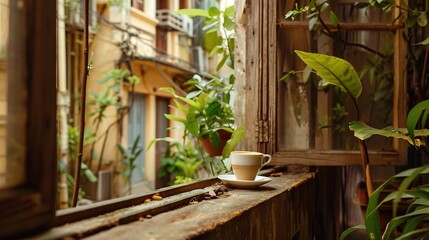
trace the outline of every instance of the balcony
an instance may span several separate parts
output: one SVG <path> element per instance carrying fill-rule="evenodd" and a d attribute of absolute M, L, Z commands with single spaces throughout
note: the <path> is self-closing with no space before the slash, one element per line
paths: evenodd
<path fill-rule="evenodd" d="M 156 17 L 159 21 L 159 26 L 163 28 L 165 28 L 170 31 L 179 31 L 184 33 L 191 37 L 193 36 L 193 22 L 191 18 L 185 15 L 173 13 L 173 11 L 167 9 L 163 9 L 161 10 L 157 10 L 156 15 Z"/>

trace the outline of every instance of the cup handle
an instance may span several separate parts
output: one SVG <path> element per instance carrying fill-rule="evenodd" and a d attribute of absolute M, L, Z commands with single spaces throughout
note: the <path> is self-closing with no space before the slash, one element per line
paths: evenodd
<path fill-rule="evenodd" d="M 271 155 L 267 154 L 263 154 L 263 163 L 261 167 L 265 166 L 266 165 L 271 162 Z M 265 159 L 269 159 L 267 160 L 265 162 Z"/>

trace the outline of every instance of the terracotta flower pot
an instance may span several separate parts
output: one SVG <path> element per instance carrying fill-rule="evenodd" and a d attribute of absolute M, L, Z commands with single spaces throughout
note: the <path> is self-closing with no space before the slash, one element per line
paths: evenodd
<path fill-rule="evenodd" d="M 210 141 L 210 140 L 203 137 L 200 137 L 198 138 L 207 153 L 211 156 L 221 156 L 222 154 L 223 149 L 225 146 L 227 141 L 231 138 L 232 134 L 232 133 L 222 129 L 221 129 L 216 132 L 218 133 L 221 140 L 221 142 L 220 144 L 216 149 L 213 145 Z"/>

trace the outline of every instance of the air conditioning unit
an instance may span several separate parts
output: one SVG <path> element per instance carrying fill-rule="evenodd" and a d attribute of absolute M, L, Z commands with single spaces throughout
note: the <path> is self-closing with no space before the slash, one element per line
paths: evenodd
<path fill-rule="evenodd" d="M 183 25 L 182 32 L 186 33 L 189 37 L 193 37 L 193 21 L 189 16 L 183 15 L 182 14 L 183 20 Z"/>
<path fill-rule="evenodd" d="M 193 36 L 193 20 L 189 17 L 185 15 L 181 14 L 177 14 L 172 11 L 168 9 L 160 9 L 162 10 L 157 10 L 156 15 L 157 20 L 158 19 L 159 23 L 159 27 L 165 28 L 169 31 L 179 31 L 184 33 L 191 37 Z"/>
<path fill-rule="evenodd" d="M 203 73 L 207 72 L 208 65 L 208 61 L 207 54 L 204 49 L 200 46 L 193 48 L 193 55 L 192 53 L 194 67 L 196 68 L 198 72 Z"/>

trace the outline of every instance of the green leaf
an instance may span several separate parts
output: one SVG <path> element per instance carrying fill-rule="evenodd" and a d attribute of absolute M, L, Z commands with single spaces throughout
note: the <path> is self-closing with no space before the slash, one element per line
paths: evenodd
<path fill-rule="evenodd" d="M 208 10 L 209 16 L 213 17 L 221 15 L 220 14 L 220 12 L 218 8 L 214 6 L 212 6 L 211 8 L 210 6 L 209 12 Z"/>
<path fill-rule="evenodd" d="M 199 96 L 200 95 L 202 91 L 200 90 L 196 91 L 193 91 L 187 94 L 186 97 L 187 98 L 192 99 Z"/>
<path fill-rule="evenodd" d="M 232 19 L 227 16 L 224 16 L 224 24 L 223 24 L 225 29 L 229 31 L 234 30 L 235 25 Z"/>
<path fill-rule="evenodd" d="M 148 143 L 147 149 L 150 149 L 151 147 L 151 146 L 160 141 L 164 141 L 169 142 L 173 144 L 180 144 L 180 142 L 178 140 L 171 137 L 164 137 L 162 138 L 158 138 L 154 139 Z"/>
<path fill-rule="evenodd" d="M 210 51 L 209 56 L 210 57 L 214 56 L 214 55 L 223 53 L 224 52 L 224 48 L 221 46 L 217 46 L 215 47 Z"/>
<path fill-rule="evenodd" d="M 422 119 L 421 122 L 423 127 L 425 126 L 427 118 L 429 111 L 429 99 L 428 99 L 419 103 L 410 110 L 407 117 L 407 127 L 409 134 L 409 136 L 411 140 L 413 145 L 415 145 L 415 129 L 422 115 Z"/>
<path fill-rule="evenodd" d="M 90 169 L 86 169 L 84 172 L 85 175 L 90 182 L 92 182 L 92 183 L 97 181 L 97 178 L 94 174 Z"/>
<path fill-rule="evenodd" d="M 234 16 L 234 5 L 230 5 L 232 6 L 227 7 L 224 12 L 225 15 L 231 18 L 235 17 Z"/>
<path fill-rule="evenodd" d="M 369 3 L 361 2 L 355 2 L 354 5 L 354 7 L 359 9 L 366 8 L 369 6 Z"/>
<path fill-rule="evenodd" d="M 285 73 L 284 74 L 280 79 L 280 81 L 282 81 L 286 82 L 290 80 L 292 78 L 289 76 L 293 75 L 292 76 L 296 74 L 297 73 L 293 70 L 289 71 Z"/>
<path fill-rule="evenodd" d="M 245 135 L 245 128 L 242 126 L 241 126 L 236 129 L 233 132 L 230 140 L 228 140 L 222 152 L 222 158 L 224 159 L 228 157 L 229 157 L 230 154 L 244 137 Z"/>
<path fill-rule="evenodd" d="M 173 12 L 180 14 L 184 14 L 190 17 L 194 17 L 198 16 L 205 17 L 210 17 L 210 16 L 207 10 L 199 9 L 180 9 Z"/>
<path fill-rule="evenodd" d="M 125 156 L 127 155 L 126 149 L 122 146 L 119 144 L 117 144 L 117 146 L 119 149 L 122 155 Z"/>
<path fill-rule="evenodd" d="M 134 142 L 131 149 L 132 152 L 135 152 L 138 146 L 140 138 L 140 134 L 139 134 L 134 141 Z"/>
<path fill-rule="evenodd" d="M 312 68 L 307 65 L 304 69 L 303 72 L 303 83 L 307 83 L 312 72 Z"/>
<path fill-rule="evenodd" d="M 394 179 L 408 177 L 415 178 L 416 173 L 421 174 L 427 174 L 429 171 L 429 165 L 427 165 L 420 167 L 406 170 L 391 177 L 380 185 L 373 193 L 370 197 L 368 203 L 366 213 L 366 219 L 365 223 L 367 230 L 367 234 L 369 239 L 381 239 L 381 234 L 378 223 L 378 210 L 379 206 L 378 201 L 381 191 L 393 181 Z M 397 217 L 391 220 L 388 227 L 394 229 L 394 225 L 403 222 L 404 218 L 421 214 L 421 210 L 419 213 L 415 211 L 406 216 Z"/>
<path fill-rule="evenodd" d="M 410 233 L 411 232 L 416 229 L 416 228 L 426 216 L 424 215 L 418 217 L 408 220 L 410 221 L 407 221 L 405 226 L 402 232 L 404 234 Z M 411 238 L 406 238 L 407 240 L 411 240 Z"/>
<path fill-rule="evenodd" d="M 339 20 L 335 13 L 332 11 L 330 11 L 329 16 L 330 19 L 333 24 L 337 25 L 339 24 Z"/>
<path fill-rule="evenodd" d="M 358 226 L 351 227 L 347 229 L 341 234 L 340 239 L 341 240 L 345 239 L 348 235 L 356 230 L 366 230 L 365 225 L 356 225 Z"/>
<path fill-rule="evenodd" d="M 426 26 L 428 21 L 427 17 L 426 13 L 427 14 L 426 12 L 421 12 L 417 18 L 417 20 L 416 20 L 419 26 L 424 27 Z"/>
<path fill-rule="evenodd" d="M 388 226 L 387 227 L 386 231 L 389 235 L 388 236 L 396 229 L 396 227 L 405 222 L 411 219 L 419 218 L 422 215 L 428 215 L 429 213 L 429 208 L 424 208 L 422 209 L 416 210 L 406 214 L 394 218 L 390 221 Z M 401 238 L 394 238 L 397 239 L 403 239 L 416 233 L 416 231 L 412 231 L 410 232 L 404 234 L 402 234 Z M 428 232 L 429 229 L 424 230 Z"/>
<path fill-rule="evenodd" d="M 429 45 L 429 35 L 425 40 L 419 43 L 416 44 L 423 45 Z"/>
<path fill-rule="evenodd" d="M 308 27 L 310 31 L 314 29 L 315 24 L 317 23 L 318 19 L 317 17 L 312 17 L 314 18 L 310 18 L 308 22 Z"/>
<path fill-rule="evenodd" d="M 212 51 L 213 48 L 222 44 L 223 39 L 217 35 L 217 31 L 209 31 L 205 33 L 204 46 L 209 52 Z"/>
<path fill-rule="evenodd" d="M 347 93 L 356 100 L 357 100 L 360 95 L 362 91 L 362 87 L 361 82 L 358 75 L 356 71 L 350 63 L 340 58 L 335 57 L 322 54 L 309 53 L 301 51 L 295 50 L 295 53 L 322 78 L 328 83 L 339 87 L 343 91 Z"/>
<path fill-rule="evenodd" d="M 218 101 L 214 101 L 210 103 L 206 110 L 206 112 L 205 114 L 207 118 L 210 118 L 216 115 L 218 115 L 221 109 L 221 105 Z"/>
<path fill-rule="evenodd" d="M 178 117 L 174 115 L 170 114 L 164 114 L 165 117 L 170 120 L 180 122 L 185 124 L 186 123 L 186 119 Z"/>
<path fill-rule="evenodd" d="M 285 19 L 291 18 L 294 14 L 294 11 L 290 10 L 292 11 L 288 11 L 285 16 Z"/>
<path fill-rule="evenodd" d="M 364 123 L 360 121 L 351 121 L 349 125 L 350 130 L 354 131 L 354 136 L 358 138 L 359 139 L 364 140 L 369 138 L 373 135 L 381 135 L 387 137 L 391 137 L 400 138 L 408 140 L 409 139 L 406 135 L 406 133 L 402 132 L 402 133 L 390 127 L 389 127 L 382 129 L 378 129 L 371 127 Z"/>
<path fill-rule="evenodd" d="M 216 68 L 216 71 L 219 71 L 222 67 L 227 59 L 228 59 L 228 55 L 226 54 L 224 54 L 223 57 L 219 62 Z"/>
<path fill-rule="evenodd" d="M 173 89 L 169 87 L 162 87 L 158 89 L 161 91 L 163 91 L 171 94 L 172 96 L 177 97 L 178 97 Z"/>
<path fill-rule="evenodd" d="M 420 15 L 409 15 L 407 19 L 406 20 L 406 27 L 409 28 L 410 28 L 416 23 L 419 16 Z"/>
<path fill-rule="evenodd" d="M 185 114 L 188 112 L 187 108 L 185 108 L 185 106 L 181 104 L 178 100 L 174 99 L 173 100 L 177 109 L 181 112 Z"/>
<path fill-rule="evenodd" d="M 418 234 L 419 236 L 423 233 L 427 233 L 429 232 L 429 228 L 421 228 L 423 229 L 418 229 L 407 233 L 400 236 L 400 237 L 394 239 L 397 240 L 402 240 L 404 239 Z M 425 237 L 424 239 L 426 239 Z"/>
<path fill-rule="evenodd" d="M 208 132 L 209 136 L 209 139 L 211 143 L 212 143 L 215 148 L 218 148 L 220 146 L 221 142 L 221 140 L 219 134 L 218 135 L 217 131 L 210 131 Z"/>
<path fill-rule="evenodd" d="M 217 33 L 219 29 L 219 20 L 213 20 L 211 21 L 210 22 L 205 24 L 202 29 L 202 30 L 207 33 L 205 34 L 213 32 L 216 33 L 217 38 L 218 37 Z"/>
<path fill-rule="evenodd" d="M 202 106 L 198 103 L 200 102 L 194 101 L 194 100 L 183 97 L 176 97 L 179 99 L 188 104 L 196 109 L 201 109 Z M 201 94 L 200 95 L 201 97 Z"/>
<path fill-rule="evenodd" d="M 197 121 L 193 112 L 189 112 L 187 115 L 187 118 L 185 124 L 186 129 L 195 137 L 198 137 L 199 135 L 199 126 Z"/>
<path fill-rule="evenodd" d="M 320 12 L 322 12 L 328 8 L 329 7 L 329 3 L 326 1 L 325 1 L 321 3 L 320 6 Z"/>

